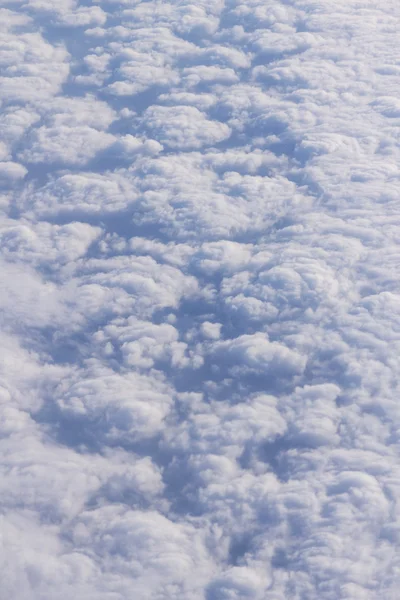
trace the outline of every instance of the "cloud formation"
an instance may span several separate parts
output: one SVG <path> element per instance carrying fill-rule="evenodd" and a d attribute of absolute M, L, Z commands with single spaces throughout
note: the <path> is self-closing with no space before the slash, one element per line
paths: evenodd
<path fill-rule="evenodd" d="M 396 2 L 243 0 L 142 2 L 135 0 L 100 0 L 93 6 L 81 0 L 6 0 L 0 12 L 0 313 L 2 351 L 0 361 L 0 468 L 1 600 L 99 599 L 194 600 L 263 599 L 351 600 L 397 599 L 399 583 L 399 433 L 398 385 L 400 337 L 399 239 L 399 66 L 396 58 L 400 13 Z"/>

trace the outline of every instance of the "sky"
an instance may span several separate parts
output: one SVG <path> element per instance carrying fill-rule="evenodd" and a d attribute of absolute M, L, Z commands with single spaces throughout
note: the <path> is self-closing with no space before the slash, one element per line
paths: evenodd
<path fill-rule="evenodd" d="M 0 15 L 0 600 L 397 600 L 400 581 L 400 403 L 400 197 L 400 5 L 396 0 L 1 0 Z"/>

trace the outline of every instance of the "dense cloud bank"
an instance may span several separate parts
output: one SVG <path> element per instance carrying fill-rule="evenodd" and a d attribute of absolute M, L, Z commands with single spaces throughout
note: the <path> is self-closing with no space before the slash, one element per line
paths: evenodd
<path fill-rule="evenodd" d="M 193 4 L 186 0 L 3 0 L 0 11 L 0 306 L 2 354 L 0 365 L 0 600 L 247 600 L 396 600 L 399 588 L 400 492 L 398 375 L 400 370 L 400 149 L 400 5 L 393 0 L 201 0 Z"/>

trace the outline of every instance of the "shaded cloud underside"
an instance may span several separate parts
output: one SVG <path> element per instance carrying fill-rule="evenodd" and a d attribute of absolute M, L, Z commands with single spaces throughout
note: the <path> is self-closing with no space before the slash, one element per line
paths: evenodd
<path fill-rule="evenodd" d="M 395 0 L 288 0 L 147 1 L 5 0 L 0 11 L 0 313 L 3 349 L 0 364 L 0 569 L 2 573 L 0 599 L 78 600 L 232 600 L 369 600 L 398 598 L 400 521 L 397 513 L 400 488 L 398 382 L 400 347 L 400 228 L 399 189 L 400 62 L 397 58 L 400 10 Z"/>

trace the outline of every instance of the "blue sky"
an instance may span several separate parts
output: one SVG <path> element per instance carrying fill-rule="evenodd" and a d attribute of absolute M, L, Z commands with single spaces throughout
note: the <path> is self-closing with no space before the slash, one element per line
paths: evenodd
<path fill-rule="evenodd" d="M 0 9 L 0 310 L 2 355 L 0 359 L 0 600 L 245 600 L 396 600 L 399 586 L 400 476 L 399 456 L 400 242 L 400 62 L 398 58 L 400 6 L 392 0 L 200 0 L 147 0 L 4 0 Z"/>

